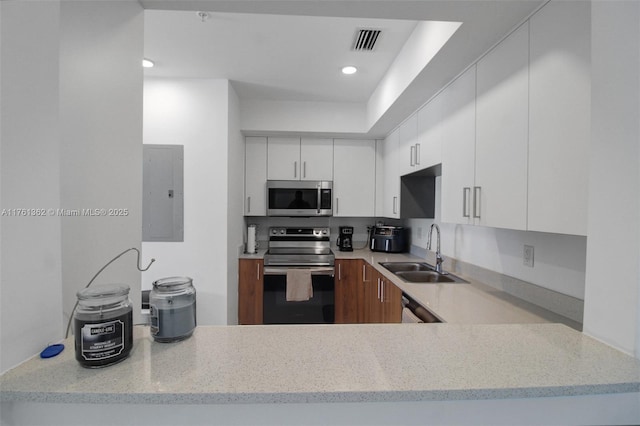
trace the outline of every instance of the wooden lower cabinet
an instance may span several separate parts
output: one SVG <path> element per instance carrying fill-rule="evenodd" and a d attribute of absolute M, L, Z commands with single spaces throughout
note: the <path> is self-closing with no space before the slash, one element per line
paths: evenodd
<path fill-rule="evenodd" d="M 254 325 L 263 323 L 263 293 L 264 289 L 263 270 L 263 259 L 239 259 L 238 307 L 238 322 L 242 325 Z"/>
<path fill-rule="evenodd" d="M 366 310 L 364 315 L 366 323 L 379 323 L 384 322 L 383 317 L 382 304 L 380 303 L 381 287 L 381 276 L 374 268 L 369 265 L 369 268 L 371 272 L 369 281 L 365 283 Z"/>
<path fill-rule="evenodd" d="M 366 322 L 371 323 L 400 323 L 402 311 L 402 291 L 396 286 L 391 281 L 371 267 L 372 274 L 372 278 L 370 282 L 366 283 L 366 301 L 367 311 L 365 314 Z"/>
<path fill-rule="evenodd" d="M 382 312 L 383 323 L 400 323 L 402 318 L 402 291 L 386 278 L 382 277 L 381 305 L 383 305 Z"/>
<path fill-rule="evenodd" d="M 368 263 L 362 260 L 342 259 L 336 261 L 336 323 L 400 323 L 402 309 L 401 300 L 402 294 L 401 290 Z"/>
<path fill-rule="evenodd" d="M 363 291 L 363 309 L 361 314 L 362 318 L 362 323 L 375 323 L 380 322 L 380 316 L 377 310 L 377 306 L 375 302 L 378 297 L 378 289 L 377 285 L 379 276 L 379 273 L 374 269 L 372 265 L 367 262 L 361 260 L 363 267 L 363 277 L 362 281 Z"/>
<path fill-rule="evenodd" d="M 361 260 L 353 259 L 340 259 L 335 261 L 335 324 L 352 324 L 361 322 L 363 308 L 362 303 L 364 290 L 362 286 Z"/>

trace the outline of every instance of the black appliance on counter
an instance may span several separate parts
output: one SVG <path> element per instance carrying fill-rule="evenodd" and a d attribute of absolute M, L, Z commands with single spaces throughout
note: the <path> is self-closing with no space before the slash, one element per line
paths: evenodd
<path fill-rule="evenodd" d="M 269 229 L 269 247 L 264 260 L 263 324 L 301 324 L 334 323 L 335 313 L 335 295 L 334 272 L 335 257 L 330 248 L 330 229 L 326 227 L 274 227 Z M 287 301 L 287 279 L 291 269 L 306 270 L 310 274 L 313 296 L 305 301 Z"/>
<path fill-rule="evenodd" d="M 337 244 L 339 251 L 353 251 L 353 234 L 354 228 L 350 226 L 339 226 L 339 234 Z"/>
<path fill-rule="evenodd" d="M 370 248 L 372 251 L 392 253 L 399 253 L 406 252 L 408 248 L 408 228 L 397 226 L 375 226 L 371 229 Z"/>

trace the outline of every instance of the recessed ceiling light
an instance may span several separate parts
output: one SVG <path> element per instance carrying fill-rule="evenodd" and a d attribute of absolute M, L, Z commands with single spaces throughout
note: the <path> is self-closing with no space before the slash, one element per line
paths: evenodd
<path fill-rule="evenodd" d="M 154 62 L 146 58 L 142 60 L 142 66 L 145 68 L 151 68 L 155 66 Z"/>
<path fill-rule="evenodd" d="M 342 68 L 342 73 L 348 75 L 349 75 L 353 74 L 357 72 L 357 68 L 353 66 L 346 66 Z"/>

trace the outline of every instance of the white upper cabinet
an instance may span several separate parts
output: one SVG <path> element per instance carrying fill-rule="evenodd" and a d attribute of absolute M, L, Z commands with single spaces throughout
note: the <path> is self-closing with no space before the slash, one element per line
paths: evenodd
<path fill-rule="evenodd" d="M 333 139 L 319 139 L 284 137 L 268 137 L 268 180 L 333 180 L 333 175 Z"/>
<path fill-rule="evenodd" d="M 441 121 L 443 117 L 442 102 L 442 96 L 437 96 L 399 126 L 399 149 L 397 155 L 399 172 L 401 176 L 413 173 L 441 163 L 442 131 Z"/>
<path fill-rule="evenodd" d="M 376 180 L 375 171 L 376 154 L 375 149 L 375 140 L 347 140 L 335 139 L 334 144 L 334 181 L 333 188 L 334 196 L 333 215 L 343 217 L 349 216 L 354 217 L 373 217 L 375 213 L 375 184 Z"/>
<path fill-rule="evenodd" d="M 417 112 L 417 141 L 415 151 L 415 170 L 421 170 L 442 163 L 442 157 L 443 127 L 444 111 L 444 97 L 441 93 L 433 99 Z"/>
<path fill-rule="evenodd" d="M 267 171 L 269 180 L 300 180 L 300 138 L 282 137 L 273 138 L 269 136 L 268 141 L 268 153 L 267 157 L 268 161 Z"/>
<path fill-rule="evenodd" d="M 300 148 L 300 160 L 301 168 L 300 172 L 301 180 L 333 180 L 333 139 L 302 138 Z"/>
<path fill-rule="evenodd" d="M 528 22 L 520 27 L 477 62 L 476 136 L 476 172 L 472 198 L 476 200 L 475 204 L 477 223 L 485 226 L 523 230 L 527 230 L 527 155 L 528 137 L 529 31 Z"/>
<path fill-rule="evenodd" d="M 245 142 L 245 185 L 244 214 L 247 216 L 266 216 L 266 191 L 267 169 L 267 137 L 246 137 Z"/>
<path fill-rule="evenodd" d="M 590 125 L 590 6 L 588 2 L 550 2 L 535 14 L 453 82 L 419 111 L 402 124 L 397 134 L 389 134 L 384 146 L 384 165 L 394 153 L 386 153 L 394 140 L 399 140 L 400 147 L 399 176 L 438 163 L 436 146 L 441 145 L 442 168 L 441 187 L 441 219 L 445 222 L 554 233 L 586 235 Z M 384 192 L 384 216 L 395 217 L 389 214 L 388 192 Z M 423 152 L 436 152 L 432 160 L 425 159 Z M 385 185 L 393 180 L 385 173 Z M 412 136 L 417 124 L 417 139 Z M 409 154 L 409 148 L 421 154 Z"/>
<path fill-rule="evenodd" d="M 416 153 L 418 148 L 418 122 L 417 113 L 415 113 L 399 126 L 399 147 L 400 147 L 398 159 L 399 172 L 401 176 L 411 173 L 417 170 L 416 161 Z"/>
<path fill-rule="evenodd" d="M 442 135 L 443 139 L 442 148 L 441 205 L 441 221 L 446 222 L 464 224 L 474 224 L 472 191 L 475 185 L 475 119 L 476 69 L 475 64 L 452 83 L 438 96 L 442 98 L 444 113 Z"/>
<path fill-rule="evenodd" d="M 587 227 L 588 159 L 590 136 L 590 2 L 550 2 L 530 19 L 530 109 L 528 213 L 528 229 L 534 231 L 586 235 Z"/>
<path fill-rule="evenodd" d="M 399 136 L 400 130 L 396 129 L 386 137 L 381 144 L 383 161 L 382 166 L 382 176 L 381 189 L 378 193 L 382 198 L 382 212 L 376 215 L 391 218 L 400 218 L 400 191 L 399 152 L 400 148 L 399 144 L 400 140 Z"/>

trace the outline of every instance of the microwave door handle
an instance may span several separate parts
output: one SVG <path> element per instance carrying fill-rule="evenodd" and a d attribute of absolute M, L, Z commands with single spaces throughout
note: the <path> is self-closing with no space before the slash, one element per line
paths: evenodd
<path fill-rule="evenodd" d="M 320 186 L 318 186 L 317 191 L 317 214 L 320 215 L 321 211 L 321 195 L 322 191 Z"/>

